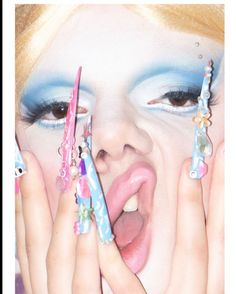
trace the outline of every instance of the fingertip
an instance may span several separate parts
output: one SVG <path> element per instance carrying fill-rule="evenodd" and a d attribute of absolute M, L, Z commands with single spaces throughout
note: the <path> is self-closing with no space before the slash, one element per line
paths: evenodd
<path fill-rule="evenodd" d="M 190 170 L 192 162 L 192 158 L 189 158 L 185 160 L 184 161 L 182 166 L 181 177 L 183 180 L 191 182 L 192 184 L 194 183 L 199 184 L 200 182 L 200 180 L 198 179 L 194 179 L 191 177 L 190 176 Z"/>
<path fill-rule="evenodd" d="M 182 174 L 186 176 L 189 176 L 190 169 L 191 163 L 191 158 L 186 158 L 188 159 L 185 159 L 182 165 Z"/>

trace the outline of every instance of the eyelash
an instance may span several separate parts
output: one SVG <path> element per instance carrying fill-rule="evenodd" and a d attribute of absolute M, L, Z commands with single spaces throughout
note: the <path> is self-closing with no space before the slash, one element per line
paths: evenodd
<path fill-rule="evenodd" d="M 198 98 L 200 95 L 201 90 L 199 89 L 189 89 L 185 91 L 183 90 L 171 91 L 167 92 L 159 98 L 153 99 L 148 101 L 143 107 L 147 108 L 151 110 L 158 110 L 165 111 L 176 114 L 191 113 L 197 110 Z M 216 104 L 215 101 L 213 94 L 209 100 L 209 106 L 212 106 Z M 163 100 L 168 100 L 169 104 L 163 102 Z M 183 106 L 188 103 L 192 104 L 188 106 Z M 181 105 L 177 105 L 179 101 Z"/>
<path fill-rule="evenodd" d="M 200 89 L 189 89 L 185 91 L 183 90 L 171 91 L 167 92 L 159 98 L 150 100 L 144 105 L 144 107 L 154 111 L 159 110 L 180 115 L 186 113 L 191 113 L 197 110 L 197 105 L 198 101 L 197 99 L 200 94 Z M 37 104 L 31 109 L 27 109 L 26 114 L 24 114 L 22 120 L 26 122 L 31 125 L 37 123 L 40 127 L 44 128 L 57 129 L 61 129 L 64 127 L 66 115 L 69 103 L 64 101 L 53 101 L 50 103 L 43 103 Z M 64 108 L 65 115 L 59 119 L 58 118 L 49 120 L 50 119 L 42 119 L 42 117 L 53 112 L 60 108 L 62 109 Z M 215 99 L 213 94 L 209 100 L 209 106 L 212 106 L 216 104 Z M 77 114 L 77 119 L 80 119 L 87 115 L 88 109 L 87 112 L 83 114 Z M 180 104 L 186 99 L 185 103 L 180 106 L 174 105 L 173 102 L 174 100 L 176 105 L 179 99 Z M 183 106 L 189 102 L 193 104 L 189 106 Z M 163 100 L 168 100 L 169 104 L 163 102 Z M 83 106 L 82 108 L 86 110 Z"/>
<path fill-rule="evenodd" d="M 64 127 L 66 115 L 69 104 L 68 102 L 63 101 L 57 102 L 59 101 L 54 101 L 50 103 L 43 103 L 37 104 L 31 109 L 27 109 L 26 114 L 24 114 L 22 120 L 31 125 L 35 123 L 37 123 L 40 127 L 44 128 L 59 129 Z M 86 113 L 78 113 L 76 119 L 80 119 L 85 116 L 87 115 L 88 111 L 85 107 L 80 106 L 80 110 L 86 110 Z M 53 116 L 54 114 L 55 119 L 42 119 L 42 117 L 46 115 L 50 115 L 52 113 Z M 62 118 L 56 118 L 55 113 L 53 114 L 53 110 L 54 112 L 59 111 L 63 111 L 61 112 Z"/>

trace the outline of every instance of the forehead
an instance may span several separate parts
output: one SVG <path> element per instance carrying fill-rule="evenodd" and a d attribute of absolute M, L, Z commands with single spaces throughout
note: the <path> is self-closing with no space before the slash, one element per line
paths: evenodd
<path fill-rule="evenodd" d="M 191 57 L 191 65 L 202 63 L 203 67 L 209 58 L 218 58 L 220 50 L 220 46 L 212 40 L 196 35 L 171 30 L 167 27 L 157 18 L 155 24 L 127 7 L 120 5 L 85 5 L 76 10 L 61 27 L 51 42 L 49 47 L 45 50 L 40 59 L 36 71 L 52 71 L 52 69 L 66 74 L 74 78 L 78 65 L 82 65 L 90 76 L 95 76 L 98 80 L 101 70 L 109 77 L 115 70 L 116 74 L 124 74 L 124 67 L 132 72 L 149 66 L 153 63 L 164 62 L 186 66 L 190 66 L 189 57 Z M 202 61 L 198 57 L 201 53 L 205 57 Z M 200 42 L 200 47 L 195 46 L 195 42 Z"/>

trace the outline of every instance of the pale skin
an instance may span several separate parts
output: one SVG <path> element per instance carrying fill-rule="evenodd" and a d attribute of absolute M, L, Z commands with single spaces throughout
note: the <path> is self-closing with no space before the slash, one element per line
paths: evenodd
<path fill-rule="evenodd" d="M 103 293 L 110 293 L 109 285 L 113 293 L 223 293 L 223 219 L 224 164 L 223 145 L 223 84 L 218 82 L 213 84 L 219 102 L 213 108 L 212 125 L 209 129 L 209 135 L 213 143 L 214 153 L 209 163 L 209 174 L 201 181 L 189 179 L 188 173 L 191 153 L 193 134 L 193 126 L 190 119 L 160 115 L 160 119 L 140 110 L 135 112 L 130 101 L 125 100 L 127 88 L 135 73 L 141 71 L 156 60 L 175 62 L 187 67 L 194 67 L 201 63 L 203 68 L 207 59 L 211 58 L 215 60 L 221 55 L 222 47 L 217 43 L 207 38 L 171 31 L 160 24 L 155 26 L 143 18 L 121 8 L 109 8 L 109 13 L 103 15 L 97 6 L 77 13 L 79 17 L 71 20 L 58 35 L 51 47 L 43 54 L 33 75 L 52 68 L 69 76 L 74 76 L 77 63 L 83 65 L 84 71 L 81 79 L 91 86 L 97 99 L 94 111 L 93 130 L 93 154 L 105 194 L 114 178 L 132 163 L 141 159 L 152 163 L 158 176 L 158 183 L 155 193 L 152 216 L 153 221 L 152 244 L 147 265 L 136 275 L 131 272 L 122 259 L 114 241 L 109 245 L 103 245 L 98 241 L 95 223 L 88 235 L 74 236 L 73 229 L 77 207 L 74 201 L 74 187 L 67 193 L 61 194 L 56 190 L 55 180 L 61 161 L 51 147 L 56 150 L 62 137 L 60 131 L 50 131 L 51 140 L 47 152 L 47 144 L 43 145 L 37 144 L 44 139 L 45 131 L 35 126 L 27 127 L 19 121 L 17 125 L 17 134 L 21 149 L 26 150 L 23 155 L 27 168 L 27 173 L 20 178 L 21 193 L 16 197 L 16 217 L 17 249 L 23 280 L 27 293 L 101 293 L 100 269 L 103 277 Z M 152 91 L 152 87 L 146 86 L 145 91 L 139 84 L 129 97 L 142 97 L 144 93 L 148 96 Z M 197 59 L 198 52 L 193 45 L 196 39 L 201 39 L 201 50 L 206 60 Z M 89 22 L 88 17 L 94 18 L 94 12 L 97 17 L 97 21 Z M 116 36 L 118 42 L 105 42 Z M 70 30 L 70 35 L 64 48 L 65 38 Z M 105 151 L 105 156 L 99 156 L 99 150 Z M 101 24 L 110 23 L 110 30 Z M 122 17 L 122 23 L 117 24 L 116 20 Z M 86 35 L 79 29 L 86 27 Z M 96 55 L 94 51 L 94 40 L 96 40 Z M 109 132 L 109 128 L 115 130 L 114 134 Z M 171 57 L 180 56 L 177 61 Z"/>

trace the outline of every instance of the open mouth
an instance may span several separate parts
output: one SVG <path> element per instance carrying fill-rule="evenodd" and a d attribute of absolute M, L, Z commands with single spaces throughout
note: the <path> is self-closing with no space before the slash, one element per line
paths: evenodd
<path fill-rule="evenodd" d="M 156 174 L 152 167 L 147 162 L 137 162 L 130 167 L 126 172 L 116 178 L 113 182 L 107 194 L 106 198 L 116 243 L 125 262 L 134 273 L 141 271 L 145 264 L 148 258 L 151 239 L 151 214 L 153 203 L 153 197 L 156 184 Z"/>

